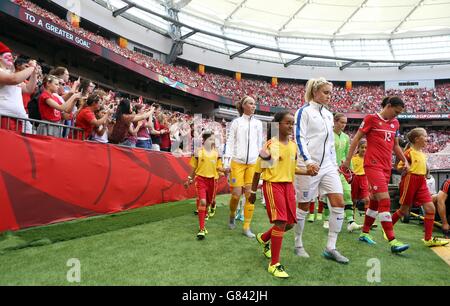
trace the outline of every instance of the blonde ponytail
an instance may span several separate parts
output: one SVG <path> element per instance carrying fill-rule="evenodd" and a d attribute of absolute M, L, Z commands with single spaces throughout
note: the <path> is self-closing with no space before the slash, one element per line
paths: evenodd
<path fill-rule="evenodd" d="M 314 94 L 318 89 L 324 85 L 328 85 L 333 86 L 333 84 L 322 77 L 321 77 L 317 79 L 311 79 L 307 82 L 305 90 L 305 103 L 308 103 L 314 100 Z"/>

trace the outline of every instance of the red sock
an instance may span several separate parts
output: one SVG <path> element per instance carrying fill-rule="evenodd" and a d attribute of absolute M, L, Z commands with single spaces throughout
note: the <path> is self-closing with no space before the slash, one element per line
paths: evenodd
<path fill-rule="evenodd" d="M 374 200 L 371 199 L 369 203 L 369 207 L 366 211 L 364 221 L 364 223 L 362 231 L 365 233 L 369 233 L 371 227 L 375 221 L 377 212 L 378 210 L 378 201 Z M 369 212 L 369 208 L 370 210 L 372 212 Z M 372 214 L 373 211 L 373 216 Z"/>
<path fill-rule="evenodd" d="M 279 262 L 280 254 L 282 243 L 284 232 L 284 228 L 280 228 L 276 226 L 275 225 L 272 231 L 271 242 L 271 255 L 272 253 L 271 261 L 271 265 L 273 265 Z"/>
<path fill-rule="evenodd" d="M 397 210 L 392 216 L 392 224 L 395 225 L 398 220 L 404 216 L 402 212 L 399 210 Z"/>
<path fill-rule="evenodd" d="M 369 233 L 371 227 L 375 221 L 375 218 L 374 218 L 366 214 L 364 219 L 364 223 L 362 231 L 365 233 Z"/>
<path fill-rule="evenodd" d="M 310 214 L 314 214 L 315 206 L 315 202 L 310 202 L 309 208 L 309 212 Z"/>
<path fill-rule="evenodd" d="M 262 234 L 261 239 L 265 242 L 269 241 L 271 239 L 272 231 L 274 228 L 274 226 L 272 226 L 269 230 Z"/>
<path fill-rule="evenodd" d="M 324 208 L 324 202 L 323 202 L 319 200 L 318 203 L 318 213 L 322 213 Z"/>
<path fill-rule="evenodd" d="M 388 221 L 382 221 L 380 222 L 385 233 L 389 241 L 395 239 L 395 235 L 394 233 L 393 226 L 392 222 Z"/>
<path fill-rule="evenodd" d="M 199 224 L 200 230 L 204 229 L 205 227 L 205 222 L 206 210 L 206 206 L 198 206 L 198 212 Z"/>
<path fill-rule="evenodd" d="M 380 222 L 387 237 L 389 241 L 395 239 L 395 234 L 394 234 L 392 218 L 391 218 L 389 210 L 390 210 L 390 198 L 380 199 L 379 204 Z"/>
<path fill-rule="evenodd" d="M 435 215 L 433 214 L 426 214 L 424 219 L 425 235 L 425 240 L 427 241 L 431 239 L 432 237 L 433 228 Z"/>

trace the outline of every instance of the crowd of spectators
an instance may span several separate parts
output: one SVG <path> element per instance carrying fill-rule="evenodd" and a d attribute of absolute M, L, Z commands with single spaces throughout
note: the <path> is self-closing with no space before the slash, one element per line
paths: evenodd
<path fill-rule="evenodd" d="M 245 78 L 239 81 L 232 77 L 222 74 L 208 72 L 201 74 L 192 70 L 186 66 L 165 64 L 146 55 L 121 47 L 114 41 L 90 32 L 82 28 L 74 27 L 68 22 L 30 2 L 26 0 L 13 0 L 13 1 L 40 16 L 45 17 L 64 29 L 69 30 L 114 52 L 159 74 L 192 87 L 237 101 L 244 95 L 250 95 L 254 97 L 258 104 L 263 105 L 276 106 L 294 109 L 304 104 L 304 84 L 280 81 L 277 86 L 272 86 L 268 81 Z M 349 90 L 340 86 L 335 86 L 331 106 L 331 111 L 372 113 L 379 109 L 379 103 L 386 94 L 390 95 L 394 94 L 402 97 L 406 104 L 406 112 L 411 113 L 423 112 L 432 113 L 450 111 L 450 84 L 437 85 L 434 90 L 420 89 L 392 90 L 385 91 L 382 85 L 356 86 Z"/>
<path fill-rule="evenodd" d="M 434 131 L 430 130 L 429 132 L 428 130 L 428 144 L 426 150 L 426 152 L 431 153 L 436 153 L 444 150 L 444 149 L 450 142 L 450 132 L 448 131 Z"/>
<path fill-rule="evenodd" d="M 429 164 L 431 170 L 446 169 L 450 169 L 450 143 L 447 142 L 447 143 L 443 150 L 433 154 L 428 154 L 428 166 Z"/>
<path fill-rule="evenodd" d="M 44 121 L 40 126 L 25 126 L 19 128 L 26 132 L 59 137 L 71 137 L 66 128 L 55 126 L 55 123 L 78 127 L 84 130 L 86 139 L 103 143 L 113 143 L 133 147 L 156 150 L 169 151 L 182 155 L 189 155 L 195 146 L 201 145 L 201 131 L 210 130 L 216 135 L 216 144 L 223 147 L 225 140 L 225 123 L 162 109 L 157 103 L 151 105 L 144 103 L 142 98 L 136 99 L 121 98 L 119 93 L 98 89 L 93 81 L 85 79 L 70 79 L 68 68 L 58 67 L 49 71 L 45 78 L 35 61 L 19 57 L 11 71 L 12 74 L 20 74 L 21 79 L 29 78 L 20 88 L 12 87 L 7 93 L 15 97 L 22 92 L 22 98 L 13 108 L 0 112 L 0 114 L 19 117 L 27 116 Z M 120 47 L 113 41 L 80 28 L 73 27 L 70 23 L 26 0 L 13 0 L 34 13 L 49 19 L 56 24 L 117 53 L 143 66 L 171 79 L 202 90 L 238 100 L 244 95 L 250 95 L 256 98 L 259 104 L 295 109 L 304 103 L 304 84 L 291 82 L 280 82 L 276 87 L 263 80 L 245 78 L 239 81 L 229 76 L 216 73 L 198 73 L 185 66 L 164 64 L 148 56 Z M 330 111 L 366 113 L 377 112 L 380 102 L 385 95 L 400 95 L 406 103 L 406 113 L 435 112 L 449 112 L 450 84 L 438 84 L 434 90 L 420 89 L 392 90 L 385 91 L 381 85 L 354 86 L 351 90 L 338 86 L 334 86 Z M 449 154 L 443 151 L 450 150 L 450 133 L 446 130 L 428 130 L 429 139 L 427 149 L 434 167 L 449 167 Z M 38 111 L 36 117 L 32 117 L 32 108 L 36 103 Z M 2 118 L 2 127 L 11 123 Z M 3 46 L 3 51 L 9 51 L 7 47 Z M 34 92 L 29 89 L 35 87 Z"/>
<path fill-rule="evenodd" d="M 426 128 L 428 136 L 428 140 L 427 145 L 424 151 L 427 153 L 436 153 L 442 151 L 450 142 L 450 132 L 446 129 L 442 129 L 444 130 Z M 407 142 L 406 138 L 406 134 L 409 132 L 409 128 L 402 131 L 400 137 L 400 141 L 401 145 L 405 146 Z"/>
<path fill-rule="evenodd" d="M 39 95 L 40 120 L 52 123 L 63 123 L 83 129 L 85 133 L 84 138 L 96 142 L 118 144 L 124 146 L 171 152 L 182 155 L 191 155 L 194 143 L 191 139 L 201 140 L 201 131 L 208 130 L 215 133 L 219 147 L 223 140 L 219 138 L 223 133 L 225 122 L 217 122 L 204 118 L 195 118 L 191 115 L 173 111 L 165 110 L 157 103 L 149 104 L 145 103 L 142 97 L 134 99 L 121 97 L 119 93 L 96 88 L 95 83 L 86 79 L 65 82 L 60 76 L 54 76 L 56 71 L 68 71 L 63 66 L 51 70 L 44 79 Z M 64 129 L 44 124 L 39 125 L 35 131 L 36 134 L 59 137 L 71 138 L 70 133 L 64 133 Z"/>
<path fill-rule="evenodd" d="M 164 110 L 157 104 L 146 104 L 141 97 L 134 99 L 121 98 L 120 93 L 98 89 L 93 81 L 85 79 L 76 79 L 70 80 L 68 68 L 62 67 L 52 68 L 35 87 L 34 92 L 30 98 L 30 93 L 22 90 L 22 97 L 14 104 L 20 105 L 32 117 L 30 112 L 33 102 L 38 103 L 39 119 L 43 122 L 32 130 L 25 131 L 49 136 L 71 138 L 70 134 L 64 128 L 53 124 L 64 124 L 81 128 L 85 133 L 85 138 L 102 143 L 111 143 L 154 150 L 170 151 L 177 155 L 190 155 L 194 148 L 201 146 L 201 133 L 206 130 L 212 131 L 216 136 L 216 144 L 222 153 L 226 137 L 226 121 L 217 122 L 198 116 Z M 446 147 L 449 151 L 450 135 L 448 130 L 428 129 L 429 140 L 427 150 L 430 156 L 430 165 L 433 169 L 449 166 L 449 155 L 439 151 Z M 15 73 L 23 73 L 20 71 L 35 71 L 36 78 L 40 79 L 41 71 L 34 61 L 21 58 L 15 63 L 22 66 Z M 356 130 L 349 128 L 347 133 L 352 137 Z M 2 115 L 24 116 L 20 113 L 13 114 L 6 113 Z M 9 51 L 6 46 L 4 50 Z M 406 130 L 401 134 L 406 134 Z"/>

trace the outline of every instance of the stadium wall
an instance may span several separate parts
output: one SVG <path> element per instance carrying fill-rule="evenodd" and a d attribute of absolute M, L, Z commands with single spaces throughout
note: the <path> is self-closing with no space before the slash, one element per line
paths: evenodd
<path fill-rule="evenodd" d="M 263 76 L 296 79 L 307 79 L 324 75 L 328 80 L 341 81 L 381 81 L 446 79 L 450 78 L 450 65 L 418 66 L 409 66 L 401 70 L 396 67 L 368 68 L 348 68 L 342 71 L 335 67 L 316 67 L 292 65 L 286 68 L 281 64 L 238 58 L 230 60 L 229 56 L 216 52 L 203 49 L 192 45 L 184 44 L 183 53 L 180 58 L 197 63 L 222 69 Z M 80 16 L 102 27 L 110 30 L 127 39 L 149 47 L 164 54 L 169 54 L 172 43 L 171 39 L 120 17 L 114 18 L 111 12 L 93 1 L 80 1 Z M 62 0 L 51 0 L 55 3 L 67 9 L 73 6 L 74 1 Z"/>
<path fill-rule="evenodd" d="M 15 230 L 91 216 L 114 213 L 130 209 L 162 203 L 182 200 L 195 197 L 195 191 L 193 186 L 186 190 L 183 185 L 191 169 L 188 163 L 188 158 L 176 158 L 172 154 L 128 148 L 105 144 L 40 136 L 26 136 L 13 132 L 0 129 L 0 146 L 2 150 L 0 161 L 0 231 Z M 225 177 L 219 180 L 218 193 L 228 192 L 228 186 Z"/>

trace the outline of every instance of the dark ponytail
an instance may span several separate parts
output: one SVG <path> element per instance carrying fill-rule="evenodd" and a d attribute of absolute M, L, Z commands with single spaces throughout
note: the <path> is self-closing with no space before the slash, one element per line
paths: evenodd
<path fill-rule="evenodd" d="M 383 108 L 387 106 L 389 104 L 393 107 L 401 106 L 403 109 L 405 106 L 403 101 L 400 97 L 396 96 L 392 96 L 388 97 L 385 97 L 382 102 L 381 105 Z"/>
<path fill-rule="evenodd" d="M 130 109 L 130 101 L 127 99 L 122 99 L 119 104 L 117 108 L 116 115 L 116 120 L 119 121 L 125 113 L 127 115 L 130 114 L 131 114 Z"/>

